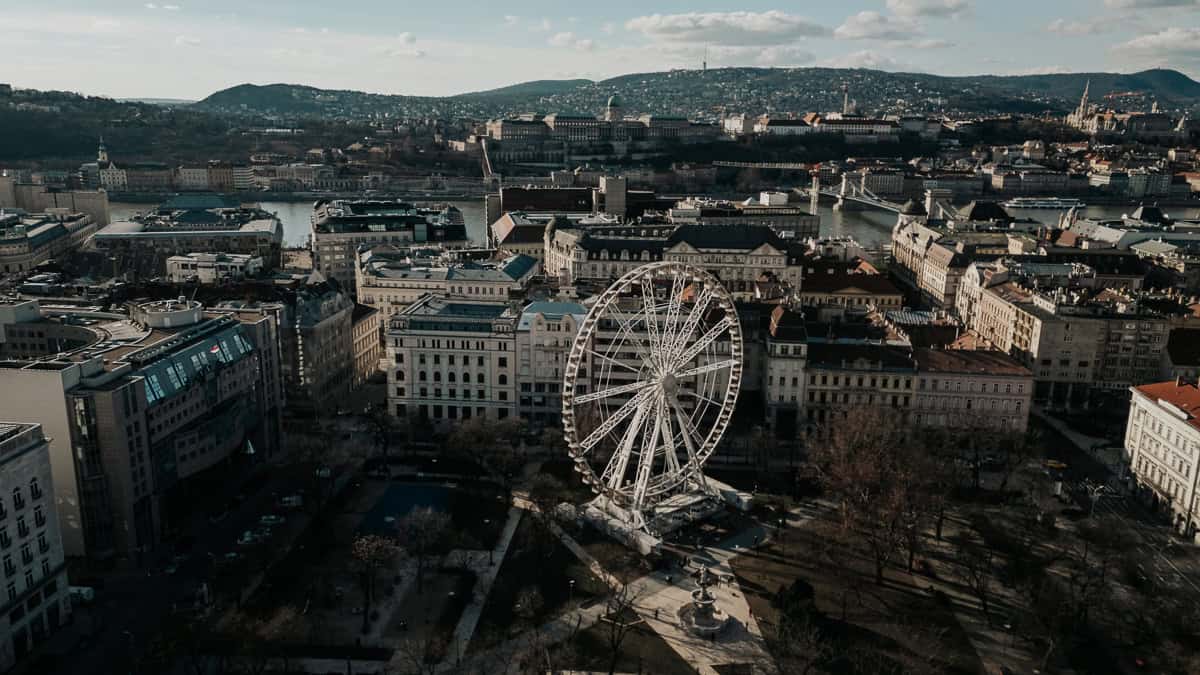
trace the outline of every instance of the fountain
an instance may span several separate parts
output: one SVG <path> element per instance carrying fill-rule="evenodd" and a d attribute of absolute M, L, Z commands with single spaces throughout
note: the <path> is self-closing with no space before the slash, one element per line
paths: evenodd
<path fill-rule="evenodd" d="M 679 608 L 677 614 L 681 627 L 696 636 L 708 638 L 720 633 L 730 621 L 730 617 L 716 605 L 715 599 L 708 589 L 714 582 L 713 578 L 708 569 L 704 566 L 697 575 L 697 581 L 699 588 L 691 592 L 692 602 Z"/>

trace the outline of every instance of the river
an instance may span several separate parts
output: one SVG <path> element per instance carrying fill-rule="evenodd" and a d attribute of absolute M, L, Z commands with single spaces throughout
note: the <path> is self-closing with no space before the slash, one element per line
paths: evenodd
<path fill-rule="evenodd" d="M 826 236 L 851 236 L 868 248 L 874 248 L 889 240 L 891 230 L 896 221 L 895 213 L 875 209 L 835 211 L 828 205 L 822 204 L 819 208 L 821 219 L 821 235 Z M 261 202 L 263 210 L 275 213 L 284 225 L 285 245 L 291 247 L 305 246 L 310 230 L 311 202 Z M 481 245 L 486 241 L 486 228 L 483 199 L 449 200 L 440 203 L 450 203 L 462 210 L 469 238 Z M 1089 206 L 1084 209 L 1081 216 L 1091 218 L 1118 218 L 1124 213 L 1132 212 L 1133 206 Z M 121 220 L 148 209 L 149 205 L 117 202 L 110 204 L 111 221 Z M 1059 210 L 1012 210 L 1014 216 L 1031 218 L 1049 224 L 1058 222 Z M 1180 219 L 1200 219 L 1200 208 L 1186 208 L 1164 209 L 1170 216 Z"/>

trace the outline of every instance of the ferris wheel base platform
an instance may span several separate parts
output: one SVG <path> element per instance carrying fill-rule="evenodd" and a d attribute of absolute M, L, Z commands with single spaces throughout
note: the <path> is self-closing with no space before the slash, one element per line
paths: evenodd
<path fill-rule="evenodd" d="M 741 511 L 749 511 L 753 503 L 753 494 L 737 490 L 720 481 L 705 476 L 704 486 L 694 484 L 689 488 L 659 502 L 646 512 L 637 514 L 602 495 L 583 505 L 581 513 L 584 520 L 628 547 L 644 555 L 658 554 L 663 537 L 687 525 L 707 519 L 728 507 Z"/>

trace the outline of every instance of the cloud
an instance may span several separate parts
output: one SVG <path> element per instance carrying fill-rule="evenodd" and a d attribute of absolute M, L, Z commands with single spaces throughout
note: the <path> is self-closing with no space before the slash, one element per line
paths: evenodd
<path fill-rule="evenodd" d="M 578 51 L 592 51 L 596 46 L 594 41 L 590 39 L 580 38 L 571 32 L 560 32 L 551 37 L 546 41 L 552 47 L 574 49 Z"/>
<path fill-rule="evenodd" d="M 912 23 L 906 20 L 893 18 L 874 11 L 863 11 L 847 18 L 845 22 L 834 30 L 834 36 L 841 39 L 876 39 L 899 40 L 907 39 L 918 33 L 919 29 Z"/>
<path fill-rule="evenodd" d="M 1112 20 L 1102 18 L 1080 21 L 1071 21 L 1060 18 L 1052 21 L 1046 26 L 1046 31 L 1066 35 L 1091 35 L 1108 31 L 1112 26 Z"/>
<path fill-rule="evenodd" d="M 534 30 L 542 32 L 549 32 L 552 28 L 552 22 L 547 18 L 543 18 L 534 25 Z"/>
<path fill-rule="evenodd" d="M 177 35 L 174 40 L 174 45 L 179 46 L 194 47 L 202 44 L 202 41 L 198 38 L 186 35 Z"/>
<path fill-rule="evenodd" d="M 167 11 L 177 11 L 181 9 L 180 5 L 170 4 L 163 4 L 161 5 L 151 2 L 143 4 L 145 8 L 151 10 L 157 10 L 159 9 Z"/>
<path fill-rule="evenodd" d="M 394 58 L 423 58 L 427 52 L 415 46 L 417 41 L 415 35 L 410 32 L 401 32 L 396 39 L 396 45 L 386 46 L 382 48 L 381 53 L 386 56 Z"/>
<path fill-rule="evenodd" d="M 673 14 L 669 15 L 656 14 L 637 17 L 625 22 L 626 29 L 656 40 L 676 42 L 739 46 L 764 46 L 786 44 L 807 37 L 829 35 L 828 29 L 803 17 L 775 10 L 761 12 L 749 12 L 745 11 Z"/>
<path fill-rule="evenodd" d="M 1191 6 L 1200 5 L 1200 0 L 1105 0 L 1105 5 L 1111 8 L 1120 9 L 1143 8 L 1161 8 Z"/>
<path fill-rule="evenodd" d="M 1200 60 L 1200 28 L 1195 27 L 1185 28 L 1175 26 L 1154 33 L 1141 35 L 1115 47 L 1116 50 L 1126 52 L 1167 59 L 1174 58 L 1182 58 L 1194 60 Z"/>
<path fill-rule="evenodd" d="M 505 25 L 511 27 L 516 25 L 519 21 L 520 17 L 513 15 L 504 15 L 503 20 Z"/>
<path fill-rule="evenodd" d="M 1011 70 L 1006 74 L 1015 76 L 1030 75 L 1038 75 L 1067 74 L 1077 72 L 1077 70 L 1061 65 L 1050 65 L 1046 66 L 1039 66 L 1023 69 Z"/>
<path fill-rule="evenodd" d="M 911 41 L 900 45 L 915 49 L 942 49 L 957 46 L 954 42 L 941 39 L 934 39 L 930 38 Z"/>
<path fill-rule="evenodd" d="M 616 24 L 613 22 L 604 22 L 601 26 L 601 31 L 607 34 L 611 35 L 615 33 L 616 29 Z"/>
<path fill-rule="evenodd" d="M 968 11 L 971 7 L 969 0 L 887 0 L 886 5 L 889 10 L 898 15 L 909 17 L 953 17 Z"/>
<path fill-rule="evenodd" d="M 818 65 L 829 67 L 846 68 L 860 68 L 890 71 L 909 70 L 907 66 L 889 56 L 870 50 L 861 50 L 850 53 L 824 59 Z"/>

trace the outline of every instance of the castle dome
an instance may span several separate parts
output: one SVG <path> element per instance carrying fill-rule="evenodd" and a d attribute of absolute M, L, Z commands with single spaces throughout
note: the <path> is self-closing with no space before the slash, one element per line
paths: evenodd
<path fill-rule="evenodd" d="M 606 107 L 611 108 L 618 108 L 622 107 L 622 103 L 620 97 L 616 94 L 612 94 L 609 98 L 607 102 Z"/>

